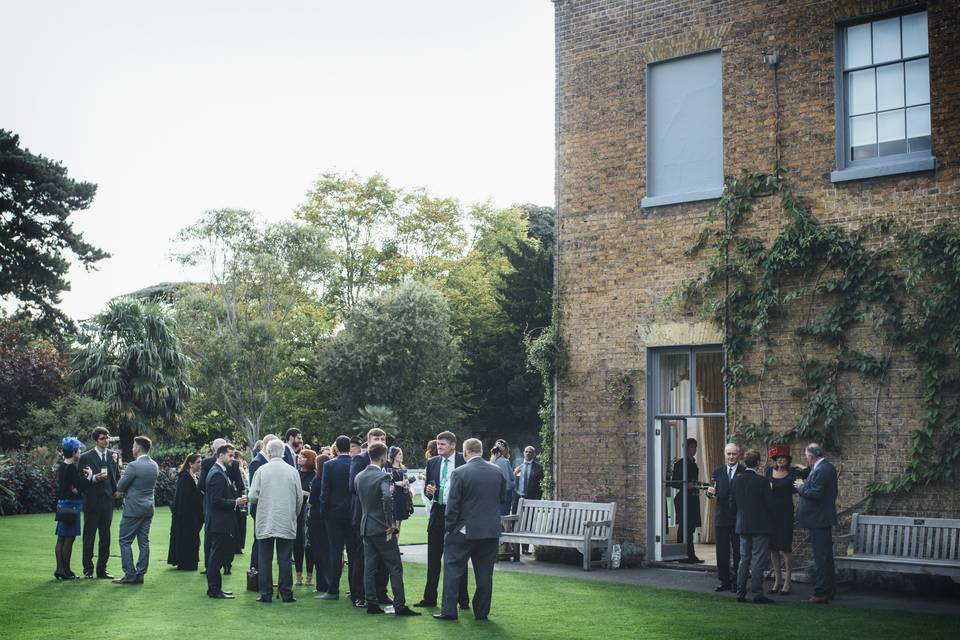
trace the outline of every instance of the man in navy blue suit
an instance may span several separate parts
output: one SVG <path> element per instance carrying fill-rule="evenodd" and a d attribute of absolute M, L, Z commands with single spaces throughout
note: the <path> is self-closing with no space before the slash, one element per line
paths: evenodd
<path fill-rule="evenodd" d="M 336 438 L 334 445 L 338 453 L 337 457 L 323 464 L 321 485 L 320 506 L 321 516 L 325 523 L 328 536 L 330 558 L 329 562 L 328 591 L 318 597 L 325 600 L 339 600 L 340 579 L 342 572 L 342 558 L 345 547 L 349 564 L 351 568 L 359 563 L 360 549 L 356 546 L 352 532 L 351 510 L 352 502 L 349 486 L 351 458 L 348 453 L 350 446 L 350 439 L 343 434 Z M 352 598 L 362 598 L 363 590 L 350 592 Z"/>
<path fill-rule="evenodd" d="M 206 488 L 204 498 L 206 509 L 206 520 L 205 525 L 210 535 L 209 564 L 206 571 L 208 596 L 217 599 L 233 599 L 233 593 L 223 591 L 220 570 L 225 569 L 232 561 L 236 546 L 235 539 L 238 533 L 238 527 L 235 513 L 237 508 L 247 503 L 247 498 L 238 491 L 233 482 L 228 476 L 227 467 L 233 462 L 234 448 L 231 444 L 222 444 L 215 453 L 217 457 L 206 478 Z"/>
<path fill-rule="evenodd" d="M 804 451 L 809 466 L 806 481 L 799 479 L 794 483 L 800 496 L 797 512 L 797 522 L 800 527 L 809 529 L 816 570 L 814 596 L 801 602 L 812 604 L 827 604 L 835 595 L 835 572 L 833 556 L 832 528 L 837 522 L 836 505 L 838 490 L 838 478 L 836 469 L 824 456 L 822 448 L 816 443 L 810 443 Z"/>
<path fill-rule="evenodd" d="M 357 607 L 367 606 L 361 595 L 365 593 L 364 576 L 364 567 L 363 540 L 361 527 L 362 513 L 362 506 L 354 483 L 356 476 L 367 468 L 370 464 L 370 455 L 366 452 L 362 452 L 352 458 L 351 462 L 349 482 L 349 489 L 352 499 L 352 531 L 360 558 L 356 566 L 351 562 L 349 574 L 351 593 Z M 387 595 L 386 590 L 388 575 L 385 567 L 378 557 L 378 565 L 375 576 L 377 602 L 381 605 L 389 605 L 393 602 Z M 367 432 L 367 447 L 377 443 L 386 445 L 386 434 L 382 429 L 374 427 Z"/>
<path fill-rule="evenodd" d="M 715 469 L 712 475 L 712 486 L 707 489 L 707 498 L 716 498 L 715 521 L 716 536 L 715 543 L 718 572 L 720 583 L 714 590 L 718 592 L 732 590 L 732 576 L 736 576 L 740 560 L 740 539 L 736 532 L 737 512 L 736 504 L 731 500 L 732 494 L 733 479 L 745 470 L 739 462 L 741 449 L 736 443 L 728 443 L 724 448 L 725 464 Z M 733 568 L 732 574 L 730 568 L 731 550 L 732 548 Z"/>

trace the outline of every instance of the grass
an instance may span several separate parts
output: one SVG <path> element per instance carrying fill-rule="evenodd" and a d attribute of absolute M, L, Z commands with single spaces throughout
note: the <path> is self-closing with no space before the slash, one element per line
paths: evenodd
<path fill-rule="evenodd" d="M 58 583 L 53 580 L 54 522 L 51 514 L 0 517 L 0 555 L 4 560 L 4 588 L 0 593 L 0 611 L 7 613 L 0 625 L 0 637 L 7 639 L 60 639 L 88 624 L 113 638 L 164 639 L 207 634 L 252 634 L 258 638 L 316 637 L 331 633 L 340 638 L 405 637 L 425 640 L 463 636 L 479 639 L 565 639 L 600 638 L 604 640 L 687 637 L 716 639 L 773 636 L 780 640 L 819 637 L 876 640 L 882 638 L 956 638 L 957 618 L 887 611 L 779 603 L 771 608 L 737 604 L 733 599 L 681 591 L 507 572 L 496 572 L 491 622 L 478 623 L 468 614 L 457 623 L 436 622 L 429 617 L 398 619 L 388 616 L 369 616 L 350 607 L 345 600 L 326 602 L 313 600 L 309 587 L 295 588 L 298 603 L 265 605 L 255 602 L 255 594 L 245 592 L 243 570 L 225 578 L 225 588 L 238 594 L 236 601 L 216 601 L 206 598 L 204 575 L 179 573 L 165 565 L 169 527 L 169 509 L 160 508 L 152 526 L 151 566 L 144 586 L 118 586 L 98 579 Z M 419 599 L 424 582 L 424 566 L 407 564 L 403 572 L 410 602 Z M 76 540 L 73 569 L 79 572 L 81 548 Z M 109 570 L 120 573 L 119 557 L 110 557 Z M 120 518 L 114 517 L 113 552 L 117 556 L 116 533 Z M 408 522 L 401 539 L 416 529 Z M 237 563 L 244 567 L 247 558 L 241 555 Z"/>

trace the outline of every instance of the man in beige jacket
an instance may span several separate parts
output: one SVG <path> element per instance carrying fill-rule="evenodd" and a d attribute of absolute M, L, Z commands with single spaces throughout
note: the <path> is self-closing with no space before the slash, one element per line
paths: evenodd
<path fill-rule="evenodd" d="M 274 547 L 276 547 L 279 576 L 278 591 L 283 602 L 295 602 L 292 590 L 293 583 L 292 566 L 293 547 L 296 536 L 296 521 L 302 505 L 303 497 L 299 474 L 294 468 L 284 462 L 284 444 L 278 440 L 272 440 L 266 446 L 267 462 L 255 474 L 249 490 L 248 500 L 257 506 L 257 515 L 255 523 L 255 535 L 258 547 L 259 588 L 260 592 L 259 602 L 272 603 L 272 570 Z"/>

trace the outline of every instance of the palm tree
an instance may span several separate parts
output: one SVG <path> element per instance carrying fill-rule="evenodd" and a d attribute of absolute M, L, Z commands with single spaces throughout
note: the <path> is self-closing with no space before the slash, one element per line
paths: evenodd
<path fill-rule="evenodd" d="M 124 459 L 131 457 L 134 431 L 140 432 L 151 425 L 157 428 L 174 428 L 181 423 L 186 403 L 196 391 L 189 383 L 189 361 L 175 332 L 175 323 L 167 307 L 159 303 L 126 298 L 110 300 L 105 310 L 83 324 L 77 336 L 72 358 L 72 380 L 82 392 L 107 403 L 109 420 L 118 428 Z"/>
<path fill-rule="evenodd" d="M 358 409 L 359 417 L 354 419 L 353 423 L 356 429 L 356 434 L 365 437 L 367 432 L 371 429 L 376 427 L 382 429 L 389 438 L 395 439 L 398 435 L 400 430 L 395 412 L 388 407 L 381 405 L 366 405 L 365 407 Z"/>

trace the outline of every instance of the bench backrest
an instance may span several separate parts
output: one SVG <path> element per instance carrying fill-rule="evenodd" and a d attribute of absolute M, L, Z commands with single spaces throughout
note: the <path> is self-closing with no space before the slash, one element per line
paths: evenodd
<path fill-rule="evenodd" d="M 851 532 L 854 536 L 854 550 L 855 554 L 936 560 L 960 560 L 960 520 L 953 519 L 899 517 L 854 514 L 851 526 Z"/>
<path fill-rule="evenodd" d="M 518 509 L 518 519 L 513 532 L 583 536 L 585 522 L 614 521 L 616 503 L 604 503 L 534 500 L 521 499 Z M 611 526 L 593 528 L 593 537 L 605 539 L 611 536 Z"/>

